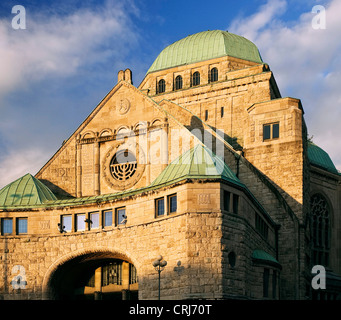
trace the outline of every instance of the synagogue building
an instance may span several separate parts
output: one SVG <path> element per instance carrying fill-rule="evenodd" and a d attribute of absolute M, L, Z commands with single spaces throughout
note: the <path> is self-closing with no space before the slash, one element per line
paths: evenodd
<path fill-rule="evenodd" d="M 157 57 L 138 86 L 133 86 L 131 69 L 119 70 L 116 84 L 83 122 L 37 173 L 24 175 L 0 190 L 0 299 L 158 299 L 159 288 L 161 299 L 296 299 L 341 299 L 341 176 L 327 153 L 308 138 L 303 105 L 297 97 L 282 97 L 270 67 L 262 58 L 256 45 L 243 37 L 225 31 L 213 30 L 190 35 L 166 47 Z M 312 268 L 317 265 L 323 266 L 326 272 L 326 288 L 314 289 Z M 156 262 L 162 264 L 160 287 Z"/>

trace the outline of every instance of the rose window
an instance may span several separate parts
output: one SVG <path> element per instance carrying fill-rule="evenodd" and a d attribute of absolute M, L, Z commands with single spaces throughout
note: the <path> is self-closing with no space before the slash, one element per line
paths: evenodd
<path fill-rule="evenodd" d="M 135 155 L 133 153 L 126 149 L 127 150 L 121 150 L 116 153 L 113 157 L 110 163 L 110 172 L 113 178 L 119 181 L 125 181 L 129 179 L 135 174 L 137 167 L 137 163 Z"/>

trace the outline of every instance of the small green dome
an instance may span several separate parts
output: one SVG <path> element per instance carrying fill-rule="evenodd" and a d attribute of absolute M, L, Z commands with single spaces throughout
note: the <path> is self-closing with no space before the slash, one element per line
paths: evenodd
<path fill-rule="evenodd" d="M 182 65 L 208 60 L 224 56 L 230 56 L 258 63 L 263 63 L 263 62 L 257 47 L 250 41 L 243 37 L 225 31 L 217 30 L 213 30 L 211 31 L 205 31 L 190 35 L 166 47 L 158 56 L 150 68 L 147 73 Z"/>
<path fill-rule="evenodd" d="M 31 205 L 40 205 L 48 201 L 53 201 L 57 199 L 50 189 L 37 179 L 30 174 L 27 174 L 22 177 L 9 184 L 0 190 L 0 207 L 9 207 Z"/>
<path fill-rule="evenodd" d="M 335 174 L 339 174 L 333 162 L 327 152 L 324 151 L 324 150 L 313 143 L 312 142 L 308 142 L 308 157 L 309 161 L 311 164 L 328 171 Z"/>

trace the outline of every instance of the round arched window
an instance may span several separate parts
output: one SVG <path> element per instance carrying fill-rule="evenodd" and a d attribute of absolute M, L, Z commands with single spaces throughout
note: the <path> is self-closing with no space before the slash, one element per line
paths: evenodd
<path fill-rule="evenodd" d="M 166 84 L 164 79 L 161 79 L 158 83 L 158 93 L 162 93 L 166 91 L 165 90 Z"/>
<path fill-rule="evenodd" d="M 234 268 L 236 263 L 236 255 L 232 250 L 228 255 L 228 259 L 230 267 Z"/>
<path fill-rule="evenodd" d="M 183 89 L 182 88 L 182 81 L 183 83 L 182 78 L 179 74 L 175 79 L 175 90 Z"/>
<path fill-rule="evenodd" d="M 115 154 L 112 159 L 110 163 L 110 172 L 112 176 L 115 180 L 121 181 L 125 181 L 129 179 L 135 174 L 137 167 L 137 163 L 135 155 L 130 151 L 127 149 L 123 150 L 121 150 L 116 153 Z"/>
<path fill-rule="evenodd" d="M 193 86 L 197 86 L 200 85 L 200 73 L 198 72 L 194 72 L 192 78 L 192 84 Z"/>

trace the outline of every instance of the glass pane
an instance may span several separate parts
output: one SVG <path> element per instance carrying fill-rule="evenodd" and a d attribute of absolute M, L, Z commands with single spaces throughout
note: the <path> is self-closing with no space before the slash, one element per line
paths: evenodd
<path fill-rule="evenodd" d="M 111 226 L 112 224 L 112 211 L 106 211 L 104 214 L 104 226 Z"/>
<path fill-rule="evenodd" d="M 125 214 L 125 209 L 118 209 L 117 212 L 117 223 L 120 224 L 124 223 L 123 219 L 124 221 L 126 217 Z"/>
<path fill-rule="evenodd" d="M 230 209 L 229 210 L 230 202 L 230 192 L 226 191 L 224 191 L 224 210 L 229 211 Z"/>
<path fill-rule="evenodd" d="M 77 231 L 81 231 L 85 230 L 85 214 L 77 214 Z"/>
<path fill-rule="evenodd" d="M 91 213 L 90 218 L 91 222 L 92 221 L 91 225 L 91 229 L 99 228 L 99 213 Z"/>
<path fill-rule="evenodd" d="M 264 125 L 263 128 L 263 140 L 270 139 L 270 125 Z"/>
<path fill-rule="evenodd" d="M 278 124 L 273 124 L 273 138 L 279 138 L 279 124 L 277 123 Z"/>
<path fill-rule="evenodd" d="M 70 232 L 72 229 L 72 216 L 70 215 L 66 215 L 68 216 L 62 216 L 62 224 L 64 228 L 64 231 Z"/>
<path fill-rule="evenodd" d="M 156 210 L 157 210 L 156 212 L 157 216 L 165 215 L 164 214 L 164 199 L 159 199 L 157 200 L 156 201 Z"/>
<path fill-rule="evenodd" d="M 18 234 L 27 233 L 27 218 L 18 218 L 17 223 L 17 232 Z"/>
<path fill-rule="evenodd" d="M 169 212 L 172 213 L 177 211 L 177 197 L 175 196 L 170 196 L 169 201 Z"/>
<path fill-rule="evenodd" d="M 12 232 L 13 224 L 12 219 L 3 219 L 2 222 L 2 233 L 5 234 L 11 234 Z"/>

